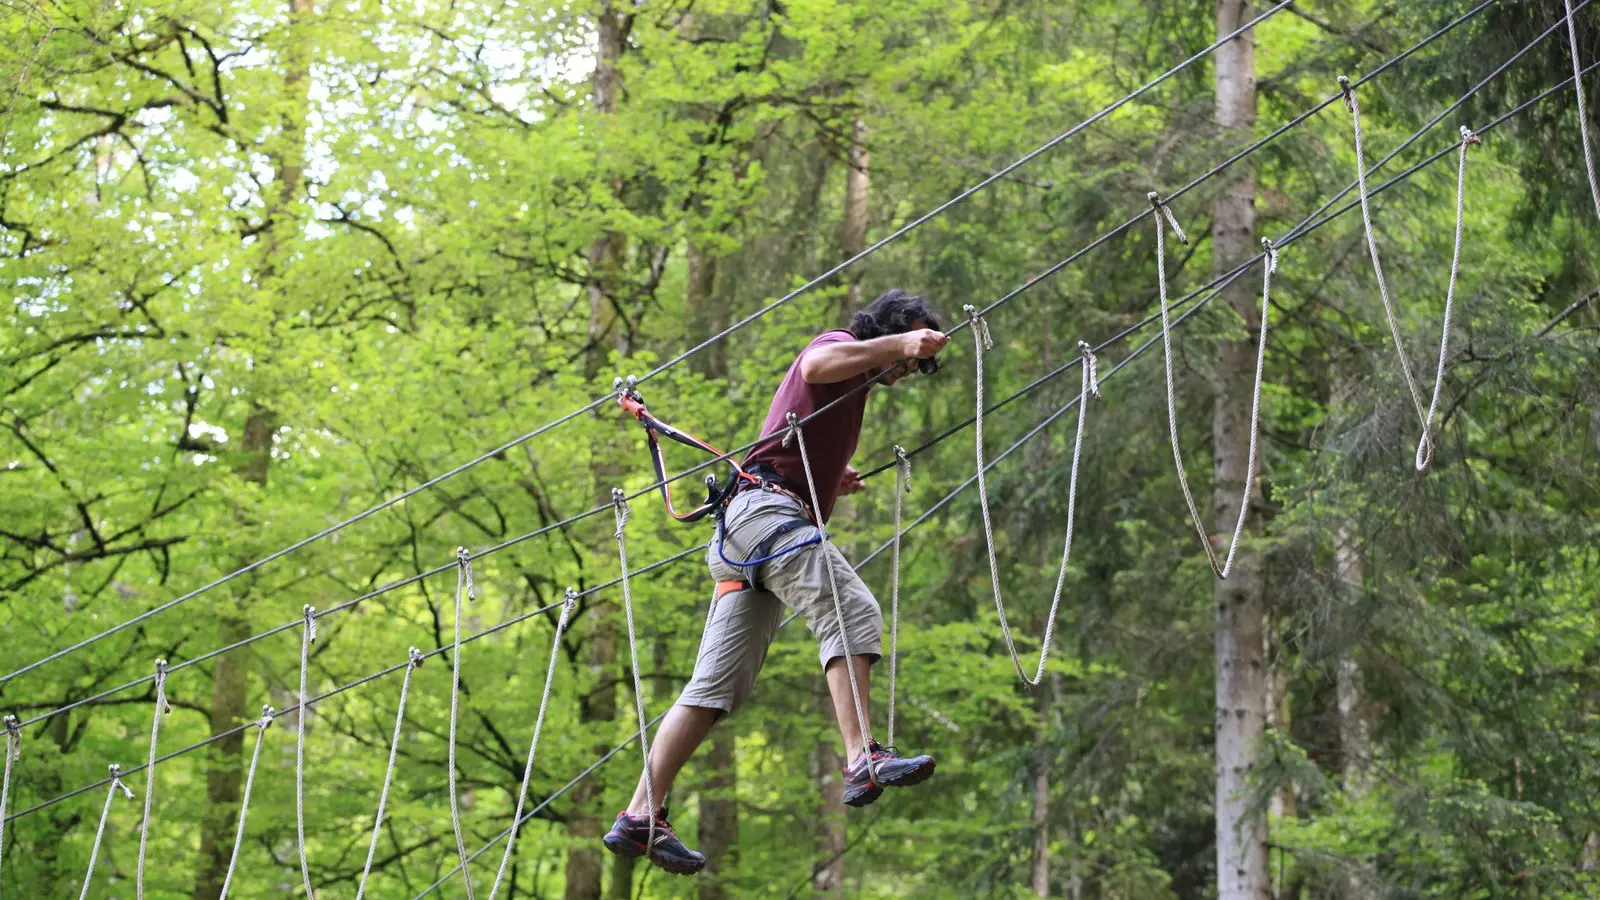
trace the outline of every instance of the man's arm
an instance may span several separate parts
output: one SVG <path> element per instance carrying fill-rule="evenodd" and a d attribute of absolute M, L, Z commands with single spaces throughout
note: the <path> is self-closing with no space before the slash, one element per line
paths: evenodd
<path fill-rule="evenodd" d="M 948 336 L 932 329 L 920 329 L 900 334 L 888 335 L 864 341 L 837 341 L 809 348 L 801 358 L 801 374 L 806 383 L 823 384 L 841 382 L 875 369 L 884 369 L 907 359 L 921 359 L 935 356 L 949 340 Z"/>

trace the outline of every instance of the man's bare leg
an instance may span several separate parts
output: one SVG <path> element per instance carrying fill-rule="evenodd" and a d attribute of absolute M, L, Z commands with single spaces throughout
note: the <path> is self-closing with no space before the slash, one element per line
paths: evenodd
<path fill-rule="evenodd" d="M 836 657 L 829 661 L 825 670 L 826 678 L 841 734 L 844 740 L 846 765 L 852 764 L 865 750 L 865 740 L 861 732 L 851 691 L 849 672 L 845 667 L 843 657 Z M 870 730 L 870 659 L 865 656 L 854 656 L 849 658 L 855 671 L 855 679 L 860 691 L 861 706 Z"/>
<path fill-rule="evenodd" d="M 706 737 L 722 713 L 720 709 L 680 705 L 674 705 L 664 719 L 651 745 L 650 764 L 655 804 L 659 807 L 681 769 Z M 651 813 L 645 780 L 642 774 L 627 811 L 630 815 L 641 816 Z M 848 687 L 845 700 L 848 704 Z"/>

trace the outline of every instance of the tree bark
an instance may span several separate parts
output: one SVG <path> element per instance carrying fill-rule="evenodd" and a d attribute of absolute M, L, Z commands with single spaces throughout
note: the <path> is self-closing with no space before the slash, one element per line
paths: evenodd
<path fill-rule="evenodd" d="M 1038 730 L 1033 792 L 1032 820 L 1034 839 L 1030 870 L 1030 887 L 1037 897 L 1050 897 L 1049 819 L 1050 773 L 1051 745 L 1049 739 L 1049 717 L 1055 694 L 1055 678 L 1051 675 L 1038 688 L 1036 694 L 1036 709 L 1040 722 Z"/>
<path fill-rule="evenodd" d="M 869 129 L 864 119 L 858 118 L 854 123 L 849 150 L 849 162 L 846 181 L 846 193 L 840 237 L 841 260 L 854 257 L 865 249 L 869 223 L 870 151 L 868 147 Z M 862 289 L 860 269 L 849 275 L 844 312 L 846 315 L 862 306 Z"/>
<path fill-rule="evenodd" d="M 616 323 L 616 308 L 619 298 L 616 276 L 626 248 L 626 234 L 615 230 L 608 230 L 590 245 L 587 255 L 590 270 L 587 291 L 590 311 L 588 352 L 585 361 L 585 375 L 592 380 L 598 375 L 609 354 L 610 347 L 626 352 L 626 334 L 618 329 Z M 627 17 L 612 0 L 605 0 L 596 21 L 597 51 L 593 85 L 593 103 L 603 132 L 605 121 L 615 114 L 620 96 L 622 80 L 619 64 L 625 49 Z M 619 179 L 610 184 L 613 200 L 620 203 L 623 186 Z"/>
<path fill-rule="evenodd" d="M 1265 815 L 1247 813 L 1247 779 L 1256 760 L 1267 711 L 1264 657 L 1265 613 L 1259 554 L 1241 549 L 1230 578 L 1214 585 L 1216 742 L 1215 813 L 1218 900 L 1265 900 L 1270 894 Z M 1248 279 L 1238 279 L 1223 295 L 1246 325 L 1247 338 L 1223 343 L 1218 349 L 1213 424 L 1214 460 L 1214 520 L 1219 533 L 1231 535 L 1248 470 L 1249 414 L 1259 322 L 1256 297 Z M 1225 145 L 1250 139 L 1257 115 L 1253 35 L 1247 32 L 1219 48 L 1215 56 L 1216 121 Z M 1254 171 L 1241 164 L 1213 203 L 1214 270 L 1221 275 L 1257 253 Z M 1250 0 L 1217 0 L 1215 25 L 1218 35 L 1229 34 L 1254 15 Z M 1256 503 L 1259 486 L 1247 502 Z"/>
<path fill-rule="evenodd" d="M 1364 797 L 1370 788 L 1371 731 L 1362 668 L 1352 647 L 1339 658 L 1336 679 L 1336 704 L 1338 719 L 1340 760 L 1346 794 L 1354 798 Z M 1347 604 L 1356 604 L 1362 595 L 1364 582 L 1364 560 L 1352 527 L 1342 522 L 1335 531 L 1335 563 L 1342 594 Z M 1343 873 L 1340 895 L 1351 900 L 1372 900 L 1378 896 L 1375 873 L 1365 860 Z"/>
<path fill-rule="evenodd" d="M 811 761 L 811 774 L 818 786 L 817 822 L 812 883 L 814 893 L 829 896 L 843 896 L 844 852 L 847 846 L 846 811 L 843 801 L 842 763 L 836 736 L 831 729 L 814 746 Z M 825 677 L 819 674 L 812 679 L 817 708 L 827 722 L 833 722 L 834 712 Z"/>
<path fill-rule="evenodd" d="M 690 343 L 696 345 L 726 328 L 730 320 L 730 307 L 716 296 L 717 261 L 699 242 L 691 240 L 686 253 L 686 307 L 690 324 Z M 726 341 L 720 341 L 690 358 L 689 365 L 694 372 L 708 378 L 721 378 L 726 376 Z"/>
<path fill-rule="evenodd" d="M 723 877 L 736 863 L 738 827 L 738 809 L 734 793 L 737 782 L 736 732 L 730 723 L 723 722 L 713 731 L 707 764 L 711 774 L 706 780 L 700 798 L 699 851 L 706 857 L 707 865 L 699 877 L 698 900 L 726 900 L 730 895 Z"/>

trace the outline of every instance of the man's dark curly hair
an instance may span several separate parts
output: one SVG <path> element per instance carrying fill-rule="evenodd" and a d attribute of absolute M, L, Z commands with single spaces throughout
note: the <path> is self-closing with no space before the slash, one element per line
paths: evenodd
<path fill-rule="evenodd" d="M 868 340 L 886 335 L 904 333 L 910 330 L 913 323 L 922 322 L 930 329 L 941 330 L 941 321 L 939 315 L 923 297 L 911 294 L 899 289 L 891 289 L 854 314 L 848 327 L 858 340 Z"/>

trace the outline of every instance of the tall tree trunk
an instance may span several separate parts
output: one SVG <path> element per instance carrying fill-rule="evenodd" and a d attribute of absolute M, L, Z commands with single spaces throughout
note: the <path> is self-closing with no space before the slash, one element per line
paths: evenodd
<path fill-rule="evenodd" d="M 1050 897 L 1050 869 L 1049 846 L 1050 842 L 1049 813 L 1051 746 L 1049 717 L 1055 695 L 1056 678 L 1052 675 L 1039 685 L 1036 694 L 1036 710 L 1039 717 L 1032 803 L 1032 820 L 1034 839 L 1030 870 L 1030 887 L 1037 897 Z"/>
<path fill-rule="evenodd" d="M 1262 900 L 1270 896 L 1266 822 L 1263 813 L 1248 814 L 1247 779 L 1256 760 L 1267 711 L 1267 687 L 1264 666 L 1264 603 L 1259 554 L 1241 549 L 1230 578 L 1214 585 L 1216 742 L 1215 821 L 1218 900 Z M 1239 279 L 1224 293 L 1229 306 L 1244 320 L 1248 333 L 1246 340 L 1226 342 L 1219 347 L 1213 419 L 1215 528 L 1224 535 L 1230 534 L 1237 515 L 1248 468 L 1249 414 L 1259 322 L 1256 297 L 1248 279 Z M 1250 139 L 1257 118 L 1253 37 L 1248 31 L 1219 48 L 1215 57 L 1216 120 L 1225 145 Z M 1215 200 L 1213 212 L 1214 270 L 1223 274 L 1258 252 L 1254 202 L 1256 186 L 1253 170 L 1242 164 Z M 1254 15 L 1250 0 L 1216 0 L 1217 35 L 1231 33 Z"/>
<path fill-rule="evenodd" d="M 844 788 L 841 758 L 836 737 L 831 728 L 816 742 L 811 759 L 811 774 L 818 787 L 817 825 L 815 839 L 812 885 L 816 895 L 843 896 L 844 852 L 847 845 L 846 824 L 846 809 L 843 803 Z M 817 708 L 827 722 L 833 722 L 834 710 L 824 675 L 816 675 L 812 681 Z"/>
<path fill-rule="evenodd" d="M 727 900 L 730 894 L 722 877 L 735 866 L 738 830 L 738 809 L 734 793 L 736 786 L 736 730 L 727 722 L 721 722 L 713 731 L 707 765 L 710 771 L 700 795 L 699 851 L 707 858 L 706 870 L 699 875 L 698 900 Z"/>
<path fill-rule="evenodd" d="M 728 326 L 730 319 L 730 305 L 716 295 L 717 261 L 700 242 L 691 240 L 686 253 L 686 306 L 690 327 L 689 340 L 692 345 L 697 345 Z M 693 372 L 709 378 L 721 378 L 726 376 L 726 341 L 720 341 L 690 358 L 689 364 Z"/>
<path fill-rule="evenodd" d="M 869 223 L 870 150 L 868 146 L 869 128 L 864 119 L 858 118 L 854 123 L 849 150 L 849 165 L 847 170 L 846 191 L 840 242 L 841 260 L 851 258 L 865 249 Z M 848 288 L 844 302 L 846 315 L 862 305 L 861 269 L 848 275 Z"/>
<path fill-rule="evenodd" d="M 1336 698 L 1341 766 L 1346 793 L 1355 799 L 1364 796 L 1370 789 L 1371 733 L 1363 671 L 1352 647 L 1339 658 L 1336 679 Z M 1347 604 L 1354 605 L 1362 597 L 1364 582 L 1364 560 L 1353 528 L 1347 523 L 1340 523 L 1335 532 L 1335 565 L 1341 592 Z M 1340 896 L 1350 900 L 1372 900 L 1378 896 L 1375 874 L 1366 861 L 1343 872 Z"/>
<path fill-rule="evenodd" d="M 283 245 L 294 232 L 293 217 L 285 214 L 299 198 L 304 185 L 305 151 L 313 43 L 309 27 L 316 0 L 288 0 L 290 24 L 285 49 L 283 130 L 271 152 L 278 175 L 278 191 L 266 202 L 263 265 L 266 273 L 276 272 L 283 256 Z M 247 729 L 224 737 L 211 747 L 206 776 L 207 805 L 201 833 L 197 870 L 191 896 L 196 900 L 219 898 L 231 856 L 244 776 L 242 753 Z M 247 657 L 236 653 L 219 656 L 214 669 L 209 725 L 213 736 L 227 732 L 249 717 Z M 262 487 L 268 483 L 273 438 L 277 431 L 278 416 L 268 403 L 257 400 L 245 422 L 235 471 L 243 480 Z M 221 615 L 218 624 L 218 643 L 228 645 L 246 638 L 250 631 L 248 608 L 253 599 L 253 577 Z M 243 533 L 249 533 L 254 511 L 241 507 L 234 512 Z M 251 560 L 240 559 L 241 567 Z"/>
<path fill-rule="evenodd" d="M 587 253 L 590 280 L 587 289 L 590 311 L 589 333 L 590 341 L 585 364 L 585 375 L 592 379 L 597 376 L 608 355 L 608 342 L 619 350 L 626 351 L 626 334 L 616 325 L 616 306 L 620 301 L 616 276 L 626 248 L 626 234 L 609 229 L 592 243 Z M 625 49 L 627 17 L 613 0 L 605 0 L 596 21 L 596 66 L 593 78 L 593 101 L 603 132 L 606 120 L 616 113 L 623 79 L 618 65 Z M 623 186 L 620 180 L 614 180 L 610 185 L 613 202 L 621 203 Z"/>

